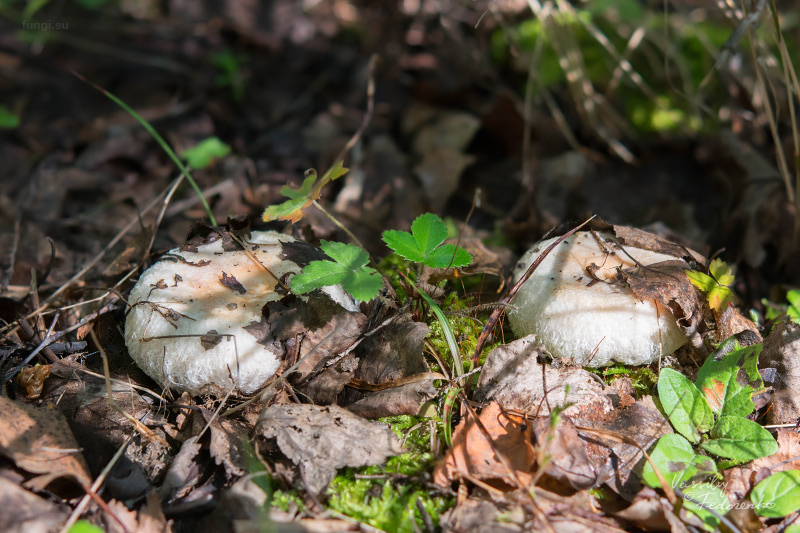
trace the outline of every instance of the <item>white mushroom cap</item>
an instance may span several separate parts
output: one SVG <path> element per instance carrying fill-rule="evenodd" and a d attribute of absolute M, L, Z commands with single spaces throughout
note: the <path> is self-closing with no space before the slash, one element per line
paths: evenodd
<path fill-rule="evenodd" d="M 277 283 L 264 267 L 279 278 L 288 273 L 297 273 L 301 269 L 295 262 L 281 259 L 281 242 L 293 242 L 292 237 L 273 232 L 254 232 L 244 241 L 253 256 L 242 250 L 224 251 L 222 238 L 188 251 L 173 249 L 144 272 L 131 292 L 128 301 L 131 307 L 126 320 L 125 337 L 128 352 L 141 369 L 163 386 L 195 394 L 227 392 L 232 389 L 237 393 L 250 394 L 260 389 L 279 367 L 280 361 L 276 350 L 259 343 L 253 327 L 248 332 L 248 326 L 261 322 L 263 305 L 281 298 L 275 291 Z M 328 287 L 326 291 L 331 298 L 348 310 L 357 311 L 357 307 L 340 287 Z"/>
<path fill-rule="evenodd" d="M 606 254 L 591 232 L 577 232 L 559 245 L 545 258 L 511 301 L 515 309 L 508 311 L 508 317 L 513 331 L 519 338 L 533 333 L 554 357 L 571 357 L 579 365 L 595 367 L 608 365 L 615 361 L 632 365 L 648 364 L 662 355 L 669 355 L 687 341 L 670 309 L 652 300 L 639 300 L 624 283 L 610 283 L 620 267 L 624 269 L 634 266 L 634 262 L 611 241 L 612 233 L 595 232 L 614 255 Z M 539 243 L 523 255 L 515 271 L 515 282 L 520 279 L 533 261 L 556 239 L 552 238 Z M 643 265 L 677 259 L 672 256 L 624 245 L 625 251 Z M 593 264 L 599 268 L 593 274 L 602 281 L 594 281 L 586 268 Z"/>

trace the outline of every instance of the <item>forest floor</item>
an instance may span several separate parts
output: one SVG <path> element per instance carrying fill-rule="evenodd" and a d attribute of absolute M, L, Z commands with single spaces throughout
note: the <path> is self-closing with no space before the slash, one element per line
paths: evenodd
<path fill-rule="evenodd" d="M 757 484 L 776 471 L 798 469 L 797 399 L 800 331 L 789 319 L 800 276 L 797 85 L 783 65 L 771 14 L 765 12 L 743 40 L 726 46 L 744 15 L 720 11 L 715 2 L 695 2 L 667 14 L 637 2 L 544 5 L 519 0 L 366 2 L 354 0 L 42 2 L 0 1 L 0 366 L 4 380 L 0 426 L 0 528 L 4 531 L 335 531 L 398 531 L 649 530 L 697 531 L 717 525 L 742 532 L 789 526 L 798 514 L 759 515 Z M 687 504 L 684 492 L 642 480 L 644 450 L 673 430 L 685 434 L 655 394 L 659 365 L 586 370 L 550 363 L 542 349 L 516 339 L 501 317 L 481 350 L 478 335 L 509 287 L 517 259 L 546 234 L 558 235 L 593 216 L 621 227 L 637 227 L 733 266 L 737 333 L 750 328 L 765 339 L 760 368 L 775 367 L 774 375 L 733 373 L 727 390 L 750 391 L 753 408 L 741 417 L 770 427 L 778 452 L 707 476 L 736 509 L 716 514 Z M 190 394 L 163 388 L 133 363 L 123 341 L 130 289 L 148 267 L 192 236 L 213 240 L 241 230 L 241 220 L 318 245 L 322 241 L 354 242 L 320 210 L 308 205 L 299 221 L 261 221 L 265 207 L 283 202 L 282 186 L 300 187 L 309 168 L 322 174 L 341 160 L 350 171 L 322 189 L 317 201 L 351 231 L 400 293 L 364 303 L 339 322 L 312 323 L 330 310 L 313 298 L 281 316 L 287 323 L 283 357 L 304 357 L 315 339 L 336 347 L 314 359 L 319 368 L 274 378 L 260 395 Z M 455 275 L 418 268 L 392 254 L 380 236 L 389 229 L 406 230 L 424 212 L 441 216 L 450 238 L 470 251 L 475 262 Z M 513 372 L 518 386 L 551 391 L 503 404 L 474 382 L 459 392 L 452 354 L 440 323 L 402 273 L 432 293 L 449 316 L 466 372 L 494 357 L 532 360 Z M 228 147 L 206 162 L 193 160 L 192 175 L 220 226 L 214 231 L 196 193 L 150 132 L 102 92 L 109 91 L 137 111 L 180 156 L 214 136 Z M 684 347 L 669 363 L 702 388 L 702 358 Z M 315 382 L 321 369 L 345 353 L 358 367 Z M 781 30 L 791 49 L 800 34 L 789 4 Z M 727 332 L 728 319 L 704 306 L 705 328 Z M 566 382 L 587 394 L 564 404 Z M 743 341 L 740 367 L 757 363 Z M 318 432 L 314 446 L 300 438 L 303 429 Z M 715 60 L 730 48 L 733 57 L 716 70 Z M 727 411 L 706 396 L 718 420 Z M 710 352 L 725 338 L 705 336 Z M 555 389 L 562 395 L 551 407 L 546 398 Z"/>

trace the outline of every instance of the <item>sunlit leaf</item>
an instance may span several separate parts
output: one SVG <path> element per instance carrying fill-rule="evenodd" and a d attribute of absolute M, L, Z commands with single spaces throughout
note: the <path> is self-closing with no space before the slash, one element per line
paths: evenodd
<path fill-rule="evenodd" d="M 280 204 L 269 206 L 265 210 L 261 218 L 266 222 L 277 220 L 286 220 L 294 223 L 300 221 L 304 215 L 304 211 L 311 203 L 319 198 L 323 187 L 329 182 L 337 179 L 347 173 L 348 169 L 342 166 L 344 162 L 340 161 L 333 165 L 319 180 L 316 171 L 310 170 L 307 174 L 302 185 L 298 190 L 287 186 L 282 187 L 280 191 L 282 195 L 290 199 Z"/>
<path fill-rule="evenodd" d="M 217 137 L 209 137 L 193 147 L 182 152 L 181 156 L 195 169 L 200 169 L 208 167 L 214 160 L 219 159 L 227 155 L 231 152 L 231 148 Z"/>
<path fill-rule="evenodd" d="M 774 473 L 756 485 L 751 494 L 751 499 L 754 505 L 756 514 L 770 518 L 778 518 L 786 516 L 800 509 L 800 470 L 788 470 Z"/>
<path fill-rule="evenodd" d="M 447 228 L 441 218 L 431 213 L 426 213 L 418 217 L 411 225 L 411 233 L 395 230 L 385 231 L 382 236 L 385 243 L 399 255 L 409 260 L 427 265 L 433 268 L 464 267 L 472 262 L 472 256 L 462 248 L 452 244 L 441 245 L 447 237 Z"/>
<path fill-rule="evenodd" d="M 341 285 L 347 293 L 357 300 L 368 301 L 378 295 L 382 285 L 382 280 L 377 271 L 367 266 L 369 257 L 366 251 L 355 245 L 322 240 L 321 248 L 333 261 L 312 261 L 298 274 L 291 279 L 291 290 L 297 294 L 304 294 L 326 286 Z"/>

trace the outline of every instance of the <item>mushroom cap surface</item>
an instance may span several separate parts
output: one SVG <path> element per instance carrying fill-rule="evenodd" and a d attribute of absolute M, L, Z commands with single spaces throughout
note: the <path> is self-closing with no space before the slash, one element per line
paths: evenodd
<path fill-rule="evenodd" d="M 260 389 L 279 367 L 281 348 L 264 339 L 261 325 L 263 305 L 281 298 L 275 290 L 277 281 L 266 269 L 279 278 L 288 273 L 298 273 L 301 268 L 292 261 L 281 259 L 281 242 L 294 242 L 292 237 L 274 232 L 254 232 L 242 239 L 252 256 L 238 246 L 234 249 L 221 238 L 201 246 L 172 249 L 142 274 L 129 296 L 130 309 L 125 323 L 125 340 L 129 354 L 141 369 L 161 385 L 194 394 L 224 394 L 231 390 L 240 394 L 251 394 Z M 349 310 L 359 309 L 340 287 L 327 287 L 325 291 L 333 300 Z"/>
<path fill-rule="evenodd" d="M 672 256 L 624 245 L 624 252 L 613 240 L 613 234 L 606 232 L 596 232 L 604 246 L 589 232 L 576 232 L 556 247 L 542 262 L 512 300 L 508 317 L 514 333 L 519 337 L 534 334 L 553 357 L 571 357 L 578 365 L 594 367 L 607 366 L 615 361 L 631 365 L 649 364 L 662 356 L 669 355 L 686 342 L 687 338 L 678 326 L 675 317 L 668 308 L 654 301 L 638 299 L 625 283 L 613 281 L 619 270 L 634 267 L 635 263 L 625 252 L 644 265 L 677 259 Z M 531 264 L 556 238 L 540 242 L 523 255 L 515 269 L 514 281 L 519 280 Z M 599 280 L 592 279 L 588 267 Z"/>

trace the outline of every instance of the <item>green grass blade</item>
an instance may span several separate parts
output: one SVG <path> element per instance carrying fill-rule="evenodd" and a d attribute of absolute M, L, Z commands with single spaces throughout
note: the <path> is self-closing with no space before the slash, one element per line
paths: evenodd
<path fill-rule="evenodd" d="M 180 159 L 174 151 L 158 132 L 140 115 L 123 101 L 108 91 L 87 80 L 79 74 L 72 71 L 78 78 L 93 86 L 137 120 L 147 132 L 151 135 L 180 170 L 192 187 L 200 200 L 209 218 L 211 225 L 216 226 L 217 222 L 209 205 L 203 195 L 202 191 Z"/>
<path fill-rule="evenodd" d="M 456 378 L 460 378 L 464 374 L 463 363 L 461 359 L 460 352 L 453 332 L 449 322 L 441 309 L 435 301 L 426 293 L 420 289 L 408 278 L 404 276 L 409 284 L 416 289 L 420 295 L 430 307 L 437 319 L 441 325 L 453 359 Z"/>

